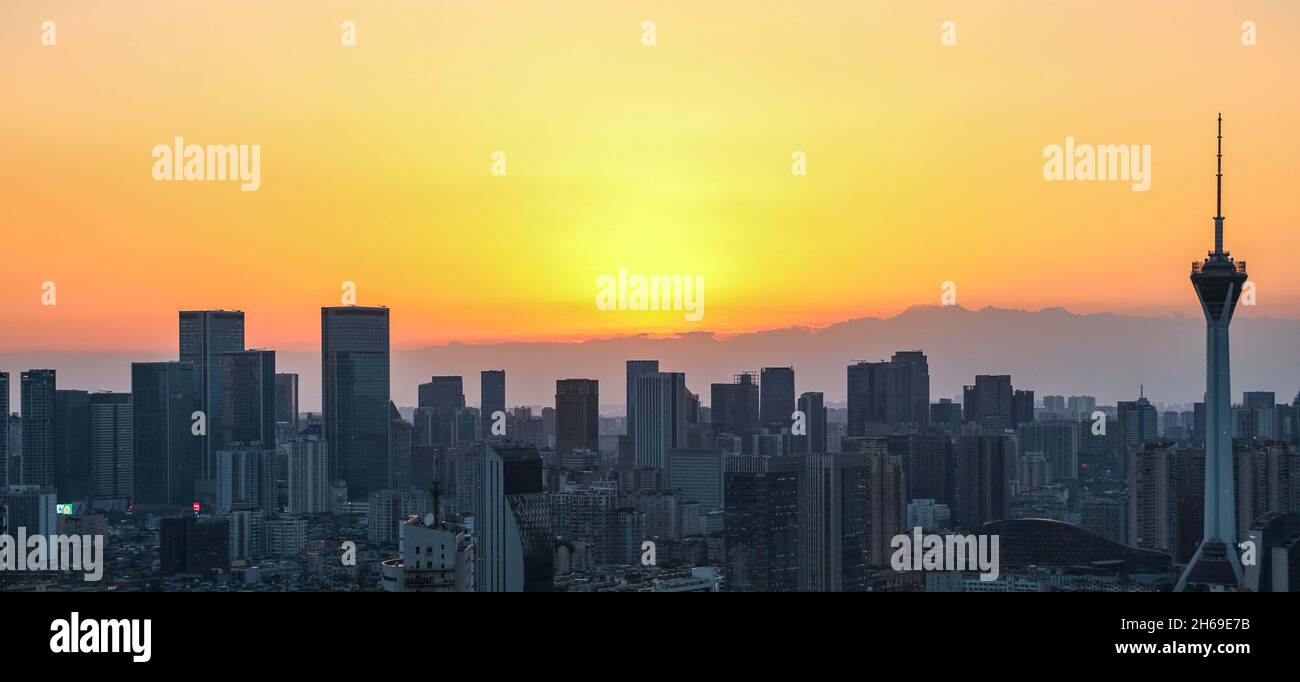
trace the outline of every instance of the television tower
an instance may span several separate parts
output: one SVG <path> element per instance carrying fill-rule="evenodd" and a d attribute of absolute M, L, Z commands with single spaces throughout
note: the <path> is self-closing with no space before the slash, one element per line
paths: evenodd
<path fill-rule="evenodd" d="M 1190 278 L 1206 318 L 1206 357 L 1207 361 L 1204 514 L 1203 538 L 1175 587 L 1175 591 L 1183 591 L 1190 586 L 1217 591 L 1238 586 L 1242 583 L 1243 573 L 1236 546 L 1231 407 L 1230 403 L 1229 326 L 1244 283 L 1247 279 L 1246 262 L 1236 262 L 1223 247 L 1222 184 L 1222 114 L 1218 118 L 1218 148 L 1216 182 L 1215 248 L 1203 262 L 1193 262 Z"/>

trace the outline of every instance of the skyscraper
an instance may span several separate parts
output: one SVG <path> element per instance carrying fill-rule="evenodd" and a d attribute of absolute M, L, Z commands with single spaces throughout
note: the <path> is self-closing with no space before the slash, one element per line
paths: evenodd
<path fill-rule="evenodd" d="M 760 423 L 762 427 L 778 429 L 791 426 L 791 415 L 795 409 L 795 382 L 794 369 L 790 367 L 765 367 L 760 370 Z"/>
<path fill-rule="evenodd" d="M 294 373 L 277 373 L 275 377 L 275 422 L 287 424 L 289 433 L 296 435 L 299 431 L 298 425 L 299 395 L 299 375 Z"/>
<path fill-rule="evenodd" d="M 1157 421 L 1158 415 L 1156 408 L 1144 396 L 1135 401 L 1119 401 L 1117 405 L 1121 442 L 1124 448 L 1135 448 L 1157 439 L 1158 429 Z"/>
<path fill-rule="evenodd" d="M 1182 591 L 1190 584 L 1218 589 L 1243 584 L 1243 570 L 1237 554 L 1231 430 L 1229 326 L 1247 276 L 1246 263 L 1235 261 L 1225 249 L 1222 209 L 1222 119 L 1220 114 L 1219 124 L 1216 183 L 1215 249 L 1201 262 L 1193 262 L 1191 279 L 1206 319 L 1206 345 L 1207 367 L 1206 407 L 1207 417 L 1203 540 L 1176 585 L 1176 590 Z"/>
<path fill-rule="evenodd" d="M 9 450 L 9 431 L 8 427 L 10 415 L 9 410 L 10 394 L 9 373 L 0 371 L 0 488 L 9 485 L 9 462 L 11 454 Z"/>
<path fill-rule="evenodd" d="M 105 393 L 90 394 L 91 472 L 90 493 L 91 499 L 102 500 L 116 499 L 123 500 L 132 498 L 134 485 L 134 429 L 131 393 Z"/>
<path fill-rule="evenodd" d="M 626 403 L 625 407 L 626 419 L 626 425 L 625 429 L 631 443 L 635 443 L 635 394 L 637 377 L 659 371 L 658 360 L 627 360 L 626 365 Z"/>
<path fill-rule="evenodd" d="M 760 399 L 759 386 L 753 372 L 744 372 L 736 375 L 732 383 L 715 383 L 711 385 L 711 418 L 715 433 L 730 433 L 741 438 L 743 452 L 748 454 L 753 452 L 753 435 L 757 433 L 760 425 Z"/>
<path fill-rule="evenodd" d="M 724 458 L 724 488 L 725 506 L 724 537 L 727 577 L 726 590 L 740 592 L 792 592 L 799 590 L 799 492 L 803 458 L 741 455 Z"/>
<path fill-rule="evenodd" d="M 686 412 L 687 392 L 684 373 L 670 372 L 656 372 L 637 376 L 635 399 L 637 406 L 637 421 L 633 446 L 636 466 L 661 470 L 666 474 L 661 480 L 667 483 L 671 477 L 669 453 L 673 450 L 686 447 Z"/>
<path fill-rule="evenodd" d="M 797 454 L 820 453 L 827 452 L 827 412 L 824 406 L 824 395 L 820 392 L 806 392 L 801 394 L 798 403 L 798 410 L 804 414 L 806 431 L 804 435 L 792 435 L 792 453 Z"/>
<path fill-rule="evenodd" d="M 554 575 L 553 555 L 554 549 L 548 510 L 543 494 L 542 461 L 533 445 L 496 443 L 484 447 L 479 459 L 481 491 L 476 502 L 475 525 L 477 536 L 476 577 L 479 592 L 551 592 Z"/>
<path fill-rule="evenodd" d="M 801 458 L 804 464 L 800 486 L 799 513 L 799 570 L 800 590 L 821 592 L 864 591 L 867 585 L 867 574 L 869 490 L 866 456 L 862 453 L 840 453 L 836 454 L 809 454 Z"/>
<path fill-rule="evenodd" d="M 226 352 L 244 351 L 245 325 L 243 311 L 207 310 L 179 311 L 179 361 L 192 363 L 200 395 L 200 409 L 206 415 L 207 431 L 206 436 L 201 436 L 202 458 L 199 476 L 210 479 L 215 477 L 215 454 L 220 447 L 217 441 L 220 437 L 222 392 L 221 355 Z"/>
<path fill-rule="evenodd" d="M 973 530 L 985 523 L 1008 518 L 1010 491 L 1009 482 L 1014 474 L 1016 457 L 1014 437 L 1003 435 L 971 435 L 959 437 L 956 452 L 956 462 L 958 470 L 956 491 L 958 504 L 958 521 L 961 527 Z"/>
<path fill-rule="evenodd" d="M 56 384 L 55 369 L 36 369 L 21 373 L 21 401 L 23 454 L 22 459 L 22 484 L 44 487 L 53 487 L 55 479 L 55 466 L 54 462 L 55 440 L 54 424 Z"/>
<path fill-rule="evenodd" d="M 894 427 L 921 428 L 929 427 L 930 378 L 928 371 L 928 359 L 922 351 L 898 351 L 890 359 L 895 371 L 892 377 L 889 400 L 895 406 L 891 409 L 890 422 Z"/>
<path fill-rule="evenodd" d="M 219 447 L 225 449 L 237 444 L 249 445 L 256 443 L 268 450 L 274 449 L 276 442 L 276 394 L 275 351 L 249 350 L 219 354 L 219 363 L 221 370 L 221 421 L 214 426 L 220 430 Z"/>
<path fill-rule="evenodd" d="M 90 495 L 90 486 L 92 473 L 90 396 L 88 392 L 79 390 L 55 390 L 54 441 L 54 485 L 61 500 L 70 501 L 87 499 Z"/>
<path fill-rule="evenodd" d="M 598 413 L 599 395 L 598 381 L 590 379 L 562 379 L 556 381 L 555 403 L 556 407 L 556 455 L 563 456 L 580 447 L 595 452 L 599 451 L 599 417 Z"/>
<path fill-rule="evenodd" d="M 418 390 L 418 409 L 415 417 L 418 443 L 436 445 L 446 447 L 454 447 L 460 439 L 458 434 L 459 418 L 465 406 L 462 376 L 432 376 L 430 381 L 419 385 Z"/>
<path fill-rule="evenodd" d="M 381 307 L 340 306 L 322 308 L 322 398 L 324 437 L 329 446 L 330 479 L 347 481 L 349 498 L 353 500 L 368 500 L 370 492 L 382 489 L 386 483 L 390 400 L 389 309 Z"/>
<path fill-rule="evenodd" d="M 504 413 L 506 409 L 506 378 L 504 370 L 483 370 L 481 374 L 480 425 L 480 438 L 485 441 L 492 435 L 491 431 L 494 420 L 494 413 L 499 412 Z"/>
<path fill-rule="evenodd" d="M 984 432 L 993 434 L 1014 428 L 1015 414 L 1013 401 L 1014 393 L 1010 375 L 977 375 L 975 385 L 965 387 L 963 401 L 964 413 L 964 421 L 977 423 Z"/>
<path fill-rule="evenodd" d="M 193 365 L 187 362 L 132 363 L 132 383 L 134 500 L 138 503 L 157 505 L 190 505 L 195 499 L 195 480 L 199 478 L 202 458 L 203 439 L 192 432 L 192 415 L 202 407 L 197 373 Z"/>

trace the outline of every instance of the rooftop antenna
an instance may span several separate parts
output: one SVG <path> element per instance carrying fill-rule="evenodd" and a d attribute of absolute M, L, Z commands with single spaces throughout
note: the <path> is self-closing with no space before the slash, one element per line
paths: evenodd
<path fill-rule="evenodd" d="M 1216 183 L 1216 204 L 1215 229 L 1215 254 L 1220 256 L 1223 252 L 1223 233 L 1222 198 L 1222 116 L 1220 111 L 1218 118 L 1218 141 Z"/>

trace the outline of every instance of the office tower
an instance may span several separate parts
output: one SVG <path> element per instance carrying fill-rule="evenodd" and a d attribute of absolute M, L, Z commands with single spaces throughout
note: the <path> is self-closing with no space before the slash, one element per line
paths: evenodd
<path fill-rule="evenodd" d="M 12 454 L 9 447 L 10 437 L 9 429 L 10 415 L 9 409 L 10 395 L 9 373 L 0 371 L 0 489 L 4 489 L 9 484 L 9 462 Z"/>
<path fill-rule="evenodd" d="M 1066 398 L 1059 395 L 1048 395 L 1044 397 L 1044 411 L 1046 414 L 1056 418 L 1064 418 L 1068 416 Z"/>
<path fill-rule="evenodd" d="M 130 393 L 104 392 L 89 394 L 90 427 L 90 498 L 97 500 L 127 500 L 133 498 L 134 480 L 134 436 L 133 411 Z"/>
<path fill-rule="evenodd" d="M 463 380 L 461 376 L 433 376 L 429 382 L 419 385 L 418 390 L 417 442 L 448 447 L 455 447 L 461 439 L 458 429 L 460 417 L 466 405 L 463 390 Z"/>
<path fill-rule="evenodd" d="M 58 532 L 56 491 L 51 487 L 28 485 L 0 486 L 0 508 L 4 508 L 9 531 L 11 535 L 16 535 L 19 528 L 25 528 L 28 536 L 43 535 L 52 543 L 52 537 Z M 11 542 L 9 552 L 13 552 L 15 543 Z M 28 548 L 17 548 L 22 552 Z"/>
<path fill-rule="evenodd" d="M 290 514 L 321 514 L 330 512 L 330 482 L 328 468 L 327 444 L 320 436 L 321 432 L 318 426 L 308 428 L 279 446 L 287 454 L 288 510 Z"/>
<path fill-rule="evenodd" d="M 530 445 L 501 443 L 485 446 L 479 459 L 481 491 L 474 520 L 477 536 L 476 578 L 479 592 L 551 592 L 554 573 L 553 560 L 553 538 L 549 526 L 549 517 L 543 493 L 542 461 L 535 447 Z"/>
<path fill-rule="evenodd" d="M 1015 439 L 1005 435 L 972 435 L 958 437 L 956 453 L 958 471 L 957 478 L 957 521 L 964 529 L 973 530 L 988 522 L 1006 519 L 1009 507 L 1010 481 L 1013 475 L 1016 454 Z"/>
<path fill-rule="evenodd" d="M 1015 415 L 1013 401 L 1014 395 L 1010 375 L 977 375 L 975 384 L 965 386 L 963 399 L 964 421 L 978 424 L 982 431 L 989 434 L 998 434 L 1014 428 Z"/>
<path fill-rule="evenodd" d="M 726 457 L 724 461 L 725 516 L 724 533 L 728 591 L 745 592 L 790 592 L 799 590 L 799 492 L 803 461 L 797 457 L 767 457 L 741 455 Z"/>
<path fill-rule="evenodd" d="M 275 377 L 275 413 L 274 418 L 276 423 L 285 423 L 290 434 L 297 434 L 300 430 L 298 411 L 299 411 L 299 375 L 294 373 L 277 373 Z"/>
<path fill-rule="evenodd" d="M 390 416 L 389 429 L 389 445 L 386 468 L 386 488 L 397 489 L 405 489 L 411 487 L 410 480 L 410 465 L 414 434 L 414 426 L 404 420 L 394 404 L 390 400 L 389 407 Z"/>
<path fill-rule="evenodd" d="M 637 407 L 634 449 L 635 463 L 639 467 L 663 470 L 665 484 L 670 476 L 669 467 L 669 451 L 686 447 L 686 407 L 687 393 L 684 373 L 670 372 L 656 372 L 637 376 L 635 399 Z"/>
<path fill-rule="evenodd" d="M 331 480 L 346 480 L 351 500 L 367 500 L 371 491 L 381 489 L 386 484 L 390 401 L 389 309 L 381 307 L 322 307 L 322 378 L 323 436 L 329 446 Z"/>
<path fill-rule="evenodd" d="M 627 360 L 626 365 L 626 382 L 625 386 L 626 396 L 625 410 L 626 414 L 626 432 L 629 437 L 630 442 L 635 442 L 635 425 L 636 417 L 635 400 L 636 380 L 639 376 L 659 372 L 658 360 Z"/>
<path fill-rule="evenodd" d="M 132 363 L 132 393 L 134 502 L 155 505 L 190 505 L 195 499 L 195 480 L 200 477 L 203 454 L 203 438 L 192 433 L 193 414 L 201 409 L 202 403 L 195 367 L 188 362 L 156 362 L 152 363 Z"/>
<path fill-rule="evenodd" d="M 907 438 L 906 469 L 907 473 L 908 489 L 906 496 L 907 500 L 930 499 L 940 504 L 952 506 L 955 500 L 955 482 L 953 474 L 953 448 L 951 438 L 946 434 L 927 434 L 911 434 Z"/>
<path fill-rule="evenodd" d="M 1015 390 L 1013 394 L 1012 403 L 1012 418 L 1013 428 L 1019 428 L 1019 425 L 1031 423 L 1035 421 L 1034 407 L 1035 399 L 1033 390 Z"/>
<path fill-rule="evenodd" d="M 1081 446 L 1079 422 L 1061 420 L 1059 421 L 1043 421 L 1022 425 L 1018 432 L 1019 454 L 1034 452 L 1042 453 L 1049 463 L 1052 480 L 1057 481 L 1076 480 L 1079 475 L 1079 458 Z"/>
<path fill-rule="evenodd" d="M 686 502 L 698 502 L 708 510 L 724 508 L 724 452 L 718 448 L 680 448 L 669 451 L 669 487 L 679 491 Z"/>
<path fill-rule="evenodd" d="M 264 514 L 277 511 L 275 487 L 277 458 L 277 452 L 260 445 L 247 446 L 232 446 L 217 453 L 216 490 L 216 510 L 223 513 L 239 509 L 247 510 L 260 509 Z"/>
<path fill-rule="evenodd" d="M 556 407 L 556 454 L 560 456 L 566 455 L 576 449 L 583 448 L 593 451 L 599 451 L 599 388 L 597 380 L 585 379 L 563 379 L 556 381 L 555 403 Z"/>
<path fill-rule="evenodd" d="M 867 553 L 868 515 L 868 471 L 865 454 L 859 453 L 835 454 L 808 454 L 802 458 L 804 465 L 800 486 L 799 509 L 799 578 L 801 591 L 832 592 L 864 592 L 868 584 Z"/>
<path fill-rule="evenodd" d="M 1158 431 L 1157 418 L 1157 410 L 1144 396 L 1135 401 L 1118 401 L 1118 420 L 1121 433 L 1121 444 L 1127 448 L 1133 448 L 1156 440 Z"/>
<path fill-rule="evenodd" d="M 485 440 L 492 436 L 491 430 L 497 411 L 504 415 L 506 408 L 506 379 L 504 370 L 483 370 L 481 374 L 481 380 L 480 439 Z"/>
<path fill-rule="evenodd" d="M 1096 401 L 1094 396 L 1070 396 L 1067 400 L 1067 412 L 1070 417 L 1075 420 L 1091 420 L 1092 414 L 1096 409 Z"/>
<path fill-rule="evenodd" d="M 765 367 L 760 370 L 760 426 L 770 428 L 790 427 L 791 415 L 795 409 L 795 388 L 794 371 L 792 367 Z"/>
<path fill-rule="evenodd" d="M 886 375 L 888 371 L 888 362 L 861 362 L 848 366 L 847 373 L 848 437 L 862 437 L 887 433 L 886 422 L 887 417 L 886 406 Z"/>
<path fill-rule="evenodd" d="M 907 493 L 907 482 L 904 455 L 890 452 L 884 438 L 870 438 L 859 441 L 855 450 L 865 455 L 867 470 L 867 539 L 866 543 L 867 565 L 878 568 L 888 566 L 892 551 L 891 542 L 895 536 L 905 532 Z"/>
<path fill-rule="evenodd" d="M 941 398 L 938 403 L 930 404 L 930 422 L 933 427 L 949 431 L 957 429 L 962 424 L 962 405 L 947 398 Z"/>
<path fill-rule="evenodd" d="M 220 422 L 209 422 L 209 427 L 218 427 L 220 434 L 217 439 L 219 450 L 239 445 L 257 444 L 272 450 L 276 442 L 276 380 L 274 351 L 249 350 L 219 354 L 221 395 Z"/>
<path fill-rule="evenodd" d="M 207 435 L 201 437 L 202 458 L 198 476 L 210 479 L 215 475 L 215 454 L 220 447 L 221 409 L 223 398 L 221 360 L 223 353 L 244 351 L 245 329 L 244 313 L 240 311 L 210 310 L 179 311 L 179 361 L 192 363 L 200 397 L 199 409 L 206 415 Z"/>
<path fill-rule="evenodd" d="M 889 423 L 895 428 L 910 428 L 923 429 L 929 427 L 930 383 L 927 358 L 922 351 L 898 351 L 892 356 L 890 362 L 893 370 L 890 375 L 892 380 L 888 390 L 888 400 L 891 406 L 889 410 Z"/>
<path fill-rule="evenodd" d="M 229 570 L 230 552 L 230 520 L 225 518 L 199 521 L 193 515 L 176 518 L 164 518 L 159 521 L 160 566 L 162 575 L 193 574 L 200 575 L 218 571 L 224 572 Z"/>
<path fill-rule="evenodd" d="M 87 499 L 90 495 L 91 471 L 92 467 L 91 452 L 90 393 L 78 390 L 56 390 L 53 427 L 54 439 L 54 485 L 60 498 L 68 502 Z"/>
<path fill-rule="evenodd" d="M 760 397 L 759 388 L 754 372 L 736 374 L 731 384 L 717 383 L 711 384 L 711 418 L 715 432 L 719 434 L 728 433 L 741 438 L 742 450 L 746 455 L 753 452 L 752 436 L 758 432 L 760 424 Z"/>
<path fill-rule="evenodd" d="M 21 405 L 23 446 L 21 463 L 23 484 L 50 487 L 55 485 L 55 470 L 54 459 L 55 441 L 54 422 L 56 383 L 55 370 L 39 369 L 21 372 Z"/>
<path fill-rule="evenodd" d="M 824 406 L 824 397 L 822 392 L 806 392 L 800 395 L 798 403 L 798 411 L 804 414 L 804 435 L 791 434 L 792 454 L 822 453 L 827 452 L 827 412 Z"/>

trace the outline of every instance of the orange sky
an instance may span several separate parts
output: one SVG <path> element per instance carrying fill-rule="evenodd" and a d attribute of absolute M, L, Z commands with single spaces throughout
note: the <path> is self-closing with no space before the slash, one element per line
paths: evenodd
<path fill-rule="evenodd" d="M 939 302 L 941 282 L 956 282 L 961 305 L 1198 315 L 1186 270 L 1211 245 L 1215 114 L 1224 111 L 1227 246 L 1249 262 L 1259 304 L 1239 314 L 1295 318 L 1300 306 L 1297 169 L 1300 147 L 1300 4 L 1289 2 L 774 2 L 226 2 L 39 3 L 18 0 L 0 8 L 0 351 L 174 348 L 177 309 L 213 307 L 246 310 L 249 345 L 302 351 L 319 345 L 319 306 L 339 303 L 341 281 L 356 282 L 359 303 L 393 308 L 393 345 L 709 330 L 724 332 L 830 322 Z M 227 182 L 155 182 L 151 150 L 179 135 L 196 144 L 260 144 L 262 186 L 254 193 Z M 1069 136 L 1082 143 L 1152 145 L 1152 184 L 1146 193 L 1119 182 L 1046 182 L 1042 149 Z M 600 311 L 595 280 L 622 267 L 634 273 L 704 275 L 705 316 L 692 324 L 679 312 Z M 340 45 L 340 23 L 357 24 L 357 46 Z M 943 21 L 956 22 L 957 45 L 940 45 Z M 491 175 L 492 153 L 506 152 L 507 176 Z M 807 176 L 791 175 L 794 151 L 807 153 Z M 56 22 L 57 45 L 40 44 L 45 20 Z M 57 306 L 42 306 L 41 285 L 57 285 Z M 1258 45 L 1241 45 L 1245 20 L 1257 26 Z M 657 45 L 641 45 L 646 20 L 655 22 Z"/>

